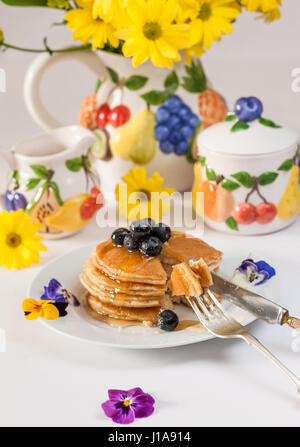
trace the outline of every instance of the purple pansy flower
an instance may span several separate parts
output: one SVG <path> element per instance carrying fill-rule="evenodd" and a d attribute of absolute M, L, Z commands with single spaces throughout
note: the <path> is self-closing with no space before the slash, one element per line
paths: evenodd
<path fill-rule="evenodd" d="M 102 408 L 107 416 L 111 418 L 115 423 L 124 424 L 130 424 L 137 418 L 142 418 L 149 417 L 154 411 L 154 406 L 155 401 L 152 396 L 142 391 L 142 389 L 137 387 L 127 391 L 119 390 L 108 390 L 109 400 L 102 404 Z"/>
<path fill-rule="evenodd" d="M 74 306 L 79 306 L 80 304 L 77 298 L 71 293 L 62 287 L 62 285 L 54 278 L 50 280 L 49 285 L 44 287 L 44 294 L 42 295 L 40 299 L 43 300 L 52 300 L 56 302 L 57 303 L 65 303 L 70 304 Z"/>
<path fill-rule="evenodd" d="M 264 283 L 268 281 L 272 277 L 277 273 L 274 268 L 270 266 L 267 262 L 263 261 L 254 262 L 254 259 L 245 259 L 238 268 L 238 272 L 245 274 L 247 277 L 248 282 L 256 286 Z"/>

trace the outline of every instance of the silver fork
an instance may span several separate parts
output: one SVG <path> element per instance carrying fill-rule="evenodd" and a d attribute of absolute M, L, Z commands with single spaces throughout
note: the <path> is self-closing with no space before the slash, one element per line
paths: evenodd
<path fill-rule="evenodd" d="M 260 352 L 287 376 L 294 385 L 296 386 L 298 395 L 300 398 L 300 379 L 292 372 L 267 349 L 251 334 L 239 323 L 228 314 L 210 290 L 206 288 L 206 292 L 201 297 L 189 298 L 189 301 L 193 309 L 199 320 L 206 330 L 215 336 L 221 338 L 241 338 Z"/>

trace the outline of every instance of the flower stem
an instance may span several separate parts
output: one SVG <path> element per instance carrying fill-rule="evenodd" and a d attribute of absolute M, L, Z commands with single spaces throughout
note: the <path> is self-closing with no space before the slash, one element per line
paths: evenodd
<path fill-rule="evenodd" d="M 9 49 L 11 49 L 24 52 L 37 53 L 51 53 L 49 54 L 57 53 L 61 53 L 78 51 L 82 51 L 91 49 L 91 44 L 84 45 L 80 46 L 75 46 L 66 48 L 51 50 L 51 49 L 47 47 L 43 49 L 35 49 L 25 48 L 9 44 L 5 42 L 1 42 L 3 43 L 0 43 L 0 48 L 3 47 Z"/>

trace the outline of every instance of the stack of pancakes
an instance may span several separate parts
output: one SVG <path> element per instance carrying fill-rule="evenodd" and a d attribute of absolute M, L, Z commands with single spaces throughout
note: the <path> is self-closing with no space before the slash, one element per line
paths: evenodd
<path fill-rule="evenodd" d="M 221 261 L 222 253 L 201 240 L 183 233 L 174 231 L 169 241 L 163 244 L 161 256 L 151 258 L 143 255 L 138 251 L 130 253 L 123 247 L 115 247 L 110 239 L 98 245 L 85 265 L 80 279 L 87 292 L 87 303 L 94 311 L 102 315 L 122 320 L 132 321 L 147 326 L 156 325 L 157 316 L 163 309 L 173 309 L 173 302 L 185 302 L 185 296 L 173 297 L 168 287 L 168 282 L 170 278 L 173 266 L 183 262 L 196 261 L 202 258 L 210 270 L 216 269 Z"/>

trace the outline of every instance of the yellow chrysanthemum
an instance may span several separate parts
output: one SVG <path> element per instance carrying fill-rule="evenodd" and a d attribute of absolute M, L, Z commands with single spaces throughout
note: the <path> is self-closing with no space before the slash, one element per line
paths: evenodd
<path fill-rule="evenodd" d="M 59 309 L 51 303 L 55 303 L 55 301 L 41 300 L 37 300 L 28 298 L 23 301 L 22 305 L 22 309 L 25 315 L 24 315 L 27 320 L 35 320 L 40 317 L 50 320 L 58 319 L 59 315 Z"/>
<path fill-rule="evenodd" d="M 104 21 L 110 22 L 114 19 L 115 21 L 120 13 L 122 13 L 121 9 L 127 6 L 127 0 L 94 0 L 93 7 L 93 18 L 102 17 L 106 20 Z"/>
<path fill-rule="evenodd" d="M 155 172 L 151 178 L 147 178 L 147 173 L 144 167 L 139 168 L 135 167 L 122 178 L 124 184 L 118 184 L 116 188 L 116 199 L 118 202 L 119 208 L 119 212 L 125 216 L 129 221 L 142 218 L 150 217 L 158 222 L 164 214 L 170 210 L 170 206 L 164 200 L 177 191 L 174 189 L 166 188 L 162 186 L 164 179 L 160 176 L 158 172 Z M 162 195 L 159 198 L 158 194 Z M 150 194 L 152 193 L 159 193 L 157 194 Z"/>
<path fill-rule="evenodd" d="M 191 19 L 196 17 L 197 13 L 197 0 L 178 0 L 178 5 L 177 22 L 180 23 L 185 23 L 190 21 Z"/>
<path fill-rule="evenodd" d="M 245 6 L 246 10 L 250 11 L 254 11 L 263 13 L 256 18 L 262 19 L 267 23 L 274 22 L 272 21 L 280 19 L 281 15 L 280 11 L 278 7 L 282 5 L 281 0 L 241 0 L 242 5 Z"/>
<path fill-rule="evenodd" d="M 27 215 L 24 214 L 24 210 L 20 210 L 11 212 L 3 211 L 0 215 L 0 266 L 5 266 L 9 269 L 19 269 L 24 267 L 28 267 L 34 263 L 39 263 L 39 251 L 47 251 L 46 247 L 40 243 L 43 238 L 35 235 L 39 231 L 40 225 L 37 223 L 32 223 Z"/>
<path fill-rule="evenodd" d="M 127 20 L 124 25 L 124 29 L 120 29 L 115 33 L 118 38 L 125 40 L 123 48 L 123 55 L 133 58 L 133 66 L 135 67 L 150 59 L 155 66 L 172 68 L 174 61 L 179 61 L 181 58 L 178 50 L 189 46 L 189 37 L 190 26 L 186 24 L 176 24 L 174 23 L 178 10 L 178 3 L 174 0 L 128 0 L 126 9 L 127 15 Z"/>
<path fill-rule="evenodd" d="M 73 40 L 80 40 L 84 44 L 92 42 L 93 48 L 103 48 L 108 41 L 113 47 L 118 47 L 119 41 L 114 34 L 115 30 L 111 23 L 106 22 L 101 16 L 94 18 L 93 15 L 93 1 L 77 0 L 77 4 L 83 8 L 73 9 L 65 14 L 65 19 L 67 22 L 67 27 L 73 31 L 74 29 Z"/>
<path fill-rule="evenodd" d="M 199 47 L 202 45 L 204 48 L 209 49 L 215 40 L 220 40 L 222 34 L 229 34 L 233 31 L 233 27 L 231 23 L 240 14 L 241 10 L 237 3 L 236 3 L 231 0 L 197 0 L 197 17 L 191 22 L 192 27 L 191 38 L 193 46 Z"/>

